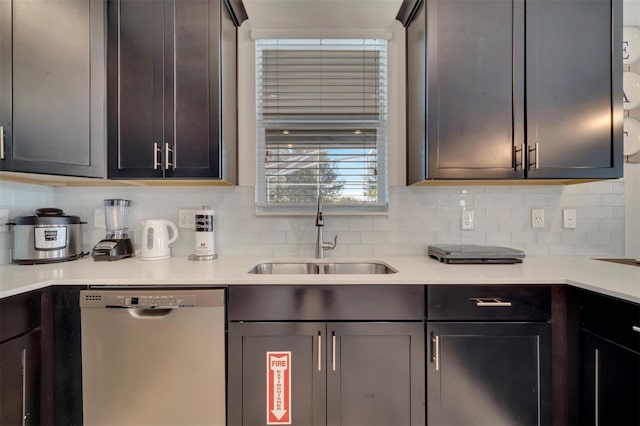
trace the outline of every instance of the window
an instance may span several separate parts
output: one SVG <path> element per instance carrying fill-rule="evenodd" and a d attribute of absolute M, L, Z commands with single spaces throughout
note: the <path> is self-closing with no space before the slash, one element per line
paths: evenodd
<path fill-rule="evenodd" d="M 256 205 L 260 211 L 304 211 L 305 206 L 315 205 L 320 194 L 327 210 L 356 211 L 386 211 L 388 199 L 387 188 L 387 85 L 386 40 L 358 39 L 262 39 L 256 41 L 257 143 L 257 168 Z"/>

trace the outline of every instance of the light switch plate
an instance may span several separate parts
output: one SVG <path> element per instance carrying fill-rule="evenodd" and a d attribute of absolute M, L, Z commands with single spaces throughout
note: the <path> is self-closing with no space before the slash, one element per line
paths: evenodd
<path fill-rule="evenodd" d="M 97 228 L 106 228 L 105 216 L 105 212 L 104 209 L 94 209 L 94 227 Z"/>
<path fill-rule="evenodd" d="M 181 228 L 191 229 L 195 229 L 195 210 L 191 209 L 178 209 L 178 227 Z"/>
<path fill-rule="evenodd" d="M 563 228 L 568 229 L 575 229 L 577 225 L 576 209 L 564 209 L 563 212 Z"/>

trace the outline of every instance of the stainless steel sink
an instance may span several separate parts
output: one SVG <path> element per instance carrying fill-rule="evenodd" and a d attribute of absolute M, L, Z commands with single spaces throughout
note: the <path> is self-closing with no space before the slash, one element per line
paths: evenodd
<path fill-rule="evenodd" d="M 332 263 L 320 264 L 319 266 L 324 269 L 324 274 L 392 274 L 398 271 L 383 263 L 375 262 L 352 263 L 340 262 L 338 263 Z"/>
<path fill-rule="evenodd" d="M 301 262 L 268 262 L 255 265 L 249 272 L 252 274 L 351 274 L 392 274 L 398 271 L 383 262 L 323 262 L 319 263 Z"/>
<path fill-rule="evenodd" d="M 313 263 L 261 263 L 254 266 L 249 272 L 252 274 L 319 274 L 319 266 Z"/>

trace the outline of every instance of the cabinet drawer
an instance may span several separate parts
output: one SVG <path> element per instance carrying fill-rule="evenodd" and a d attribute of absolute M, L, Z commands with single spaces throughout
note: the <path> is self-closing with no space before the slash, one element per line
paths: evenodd
<path fill-rule="evenodd" d="M 30 292 L 4 298 L 0 300 L 0 341 L 4 341 L 34 329 L 40 325 L 41 308 L 40 290 Z"/>
<path fill-rule="evenodd" d="M 374 321 L 395 320 L 424 320 L 424 287 L 407 285 L 379 286 L 276 286 L 265 285 L 261 286 L 233 286 L 229 288 L 228 313 L 229 321 L 326 321 L 337 320 L 344 321 L 351 320 Z"/>
<path fill-rule="evenodd" d="M 580 315 L 582 327 L 595 334 L 640 353 L 640 305 L 612 297 L 598 294 L 587 291 L 580 291 Z"/>
<path fill-rule="evenodd" d="M 462 321 L 466 320 L 497 321 L 545 321 L 550 319 L 550 288 L 545 286 L 500 285 L 488 286 L 463 285 L 434 285 L 428 287 L 427 308 L 427 320 L 451 320 Z"/>

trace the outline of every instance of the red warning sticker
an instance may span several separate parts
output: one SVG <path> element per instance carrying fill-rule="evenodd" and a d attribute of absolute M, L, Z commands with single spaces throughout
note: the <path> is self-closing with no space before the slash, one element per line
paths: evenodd
<path fill-rule="evenodd" d="M 291 379 L 290 375 L 291 369 L 291 351 L 282 352 L 266 352 L 267 366 L 266 372 L 267 376 L 267 399 L 266 403 L 267 409 L 267 425 L 287 425 L 291 424 Z"/>

